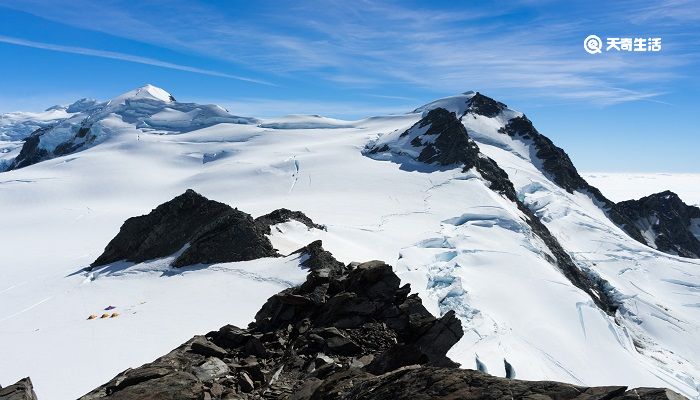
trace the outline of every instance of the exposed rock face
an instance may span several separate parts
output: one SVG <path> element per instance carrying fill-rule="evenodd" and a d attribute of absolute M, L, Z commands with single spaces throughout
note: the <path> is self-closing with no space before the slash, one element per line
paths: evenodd
<path fill-rule="evenodd" d="M 310 218 L 300 211 L 292 211 L 285 208 L 281 208 L 259 217 L 254 220 L 266 234 L 270 234 L 270 227 L 273 225 L 294 220 L 302 223 L 309 228 L 314 228 L 323 230 L 327 230 L 325 226 L 314 223 Z"/>
<path fill-rule="evenodd" d="M 105 250 L 91 265 L 93 267 L 123 260 L 134 262 L 141 262 L 173 255 L 179 251 L 183 251 L 171 265 L 178 267 L 200 263 L 205 264 L 223 262 L 243 261 L 277 255 L 265 233 L 250 215 L 222 203 L 206 199 L 192 190 L 187 190 L 185 193 L 159 206 L 147 215 L 130 218 L 125 221 L 116 237 L 110 241 Z"/>
<path fill-rule="evenodd" d="M 595 200 L 601 203 L 609 218 L 625 231 L 630 236 L 641 243 L 648 244 L 635 224 L 623 213 L 619 209 L 616 204 L 608 199 L 596 188 L 587 183 L 580 175 L 565 151 L 553 144 L 551 140 L 537 131 L 530 120 L 525 115 L 510 119 L 506 126 L 498 131 L 533 145 L 534 155 L 542 161 L 542 169 L 555 183 L 569 192 L 580 191 L 588 194 Z"/>
<path fill-rule="evenodd" d="M 20 168 L 36 163 L 44 159 L 49 154 L 46 150 L 39 147 L 40 138 L 43 133 L 51 129 L 51 127 L 45 127 L 43 128 L 39 128 L 26 138 L 18 156 L 11 162 L 7 168 L 9 170 Z"/>
<path fill-rule="evenodd" d="M 37 400 L 37 397 L 33 389 L 33 386 L 30 378 L 27 377 L 10 386 L 3 388 L 0 385 L 0 400 Z"/>
<path fill-rule="evenodd" d="M 410 295 L 408 285 L 402 286 L 390 266 L 378 261 L 344 266 L 324 250 L 318 241 L 300 250 L 310 271 L 306 281 L 298 287 L 285 290 L 269 299 L 246 330 L 228 325 L 202 336 L 195 337 L 163 357 L 138 368 L 126 370 L 104 385 L 85 395 L 80 399 L 209 399 L 216 398 L 262 399 L 475 399 L 529 398 L 546 399 L 683 399 L 680 395 L 664 389 L 639 389 L 626 392 L 626 387 L 608 387 L 588 388 L 553 382 L 529 382 L 495 377 L 476 371 L 458 369 L 456 364 L 446 357 L 446 352 L 463 336 L 462 327 L 452 311 L 437 319 L 424 308 L 417 295 Z"/>
<path fill-rule="evenodd" d="M 649 234 L 653 240 L 656 248 L 661 251 L 686 257 L 695 258 L 700 258 L 700 221 L 700 208 L 686 204 L 674 193 L 670 191 L 665 191 L 635 200 L 630 200 L 617 203 L 621 212 L 634 222 L 638 229 Z"/>
<path fill-rule="evenodd" d="M 369 155 L 383 153 L 413 156 L 417 161 L 429 164 L 448 165 L 461 164 L 464 172 L 474 169 L 488 182 L 491 190 L 501 194 L 516 204 L 519 210 L 526 216 L 525 221 L 536 236 L 540 237 L 555 257 L 550 259 L 575 286 L 586 292 L 600 308 L 613 315 L 618 306 L 607 289 L 607 282 L 583 271 L 577 267 L 569 255 L 538 217 L 518 199 L 514 187 L 507 174 L 495 161 L 481 153 L 479 147 L 470 137 L 465 127 L 455 114 L 442 108 L 436 108 L 431 110 L 419 121 L 397 138 L 390 138 L 389 142 L 377 143 L 368 151 Z M 478 93 L 469 100 L 465 113 L 478 112 L 488 116 L 498 115 L 506 106 Z M 421 149 L 417 156 L 413 149 Z M 559 149 L 567 161 L 568 156 Z M 576 171 L 569 159 L 572 170 Z"/>
<path fill-rule="evenodd" d="M 481 115 L 490 118 L 495 117 L 508 107 L 505 104 L 497 101 L 478 92 L 477 93 L 468 100 L 468 107 L 464 114 L 471 113 Z"/>
<path fill-rule="evenodd" d="M 428 127 L 426 131 L 412 140 L 411 144 L 417 147 L 424 145 L 423 149 L 418 157 L 418 161 L 429 163 L 437 163 L 443 165 L 448 165 L 458 163 L 472 165 L 478 154 L 478 148 L 474 142 L 470 140 L 466 130 L 453 113 L 441 108 L 432 110 L 414 126 L 402 135 L 407 135 L 412 130 Z"/>
<path fill-rule="evenodd" d="M 46 127 L 38 129 L 31 134 L 25 141 L 19 154 L 9 165 L 8 170 L 16 169 L 28 166 L 50 158 L 58 157 L 76 152 L 92 144 L 99 136 L 92 131 L 92 126 L 87 117 L 84 121 L 66 126 L 61 126 L 62 122 L 56 125 Z M 70 137 L 54 147 L 46 147 L 41 144 L 42 138 L 59 128 L 70 132 Z"/>

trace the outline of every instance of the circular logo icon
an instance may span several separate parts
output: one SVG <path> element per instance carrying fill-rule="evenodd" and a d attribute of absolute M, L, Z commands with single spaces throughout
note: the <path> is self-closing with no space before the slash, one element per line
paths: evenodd
<path fill-rule="evenodd" d="M 600 53 L 603 45 L 602 40 L 596 35 L 588 35 L 584 40 L 584 50 L 590 54 L 596 54 Z"/>

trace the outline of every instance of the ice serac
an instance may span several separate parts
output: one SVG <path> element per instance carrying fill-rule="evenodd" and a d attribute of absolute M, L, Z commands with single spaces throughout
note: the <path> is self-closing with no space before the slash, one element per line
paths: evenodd
<path fill-rule="evenodd" d="M 250 215 L 224 204 L 206 198 L 188 189 L 185 193 L 159 206 L 147 215 L 131 218 L 125 221 L 116 237 L 109 243 L 102 254 L 90 266 L 95 267 L 119 261 L 140 262 L 169 256 L 180 252 L 171 265 L 178 267 L 195 264 L 206 264 L 249 260 L 277 255 L 270 242 L 260 227 Z"/>
<path fill-rule="evenodd" d="M 618 306 L 607 288 L 607 283 L 601 278 L 588 274 L 575 265 L 571 258 L 558 241 L 532 211 L 519 199 L 507 173 L 493 160 L 481 153 L 478 145 L 470 137 L 465 127 L 454 112 L 438 107 L 426 111 L 424 117 L 403 133 L 395 132 L 381 137 L 366 148 L 365 152 L 368 156 L 382 160 L 386 159 L 408 165 L 412 169 L 431 172 L 422 167 L 410 164 L 413 160 L 439 168 L 461 166 L 463 173 L 473 169 L 487 182 L 489 188 L 509 199 L 522 214 L 522 219 L 536 236 L 545 244 L 549 251 L 544 257 L 557 266 L 566 277 L 577 287 L 587 293 L 598 306 L 612 315 Z M 488 117 L 498 115 L 506 106 L 477 93 L 467 100 L 463 113 L 475 112 Z"/>
<path fill-rule="evenodd" d="M 625 386 L 583 387 L 554 382 L 530 382 L 494 377 L 478 371 L 460 369 L 445 354 L 463 335 L 462 327 L 452 311 L 437 319 L 429 313 L 417 295 L 411 295 L 409 285 L 401 286 L 399 278 L 388 265 L 380 261 L 343 265 L 316 243 L 312 247 L 299 250 L 308 258 L 310 271 L 304 283 L 276 294 L 266 302 L 246 329 L 228 325 L 202 336 L 196 336 L 169 353 L 148 364 L 124 371 L 108 382 L 83 396 L 80 400 L 109 399 L 170 399 L 251 398 L 307 400 L 316 399 L 404 399 L 470 398 L 606 399 L 684 399 L 679 395 L 666 389 L 635 389 L 628 391 Z"/>
<path fill-rule="evenodd" d="M 646 236 L 656 249 L 667 253 L 676 254 L 683 257 L 700 258 L 700 212 L 700 208 L 685 204 L 675 192 L 665 191 L 634 200 L 620 201 L 617 205 L 623 214 L 633 221 L 636 227 Z"/>
<path fill-rule="evenodd" d="M 66 108 L 62 119 L 55 119 L 49 124 L 43 124 L 26 138 L 21 150 L 14 159 L 4 161 L 6 170 L 22 168 L 49 159 L 81 151 L 106 141 L 114 135 L 130 134 L 138 141 L 140 133 L 165 134 L 184 133 L 222 123 L 245 124 L 256 124 L 258 119 L 235 116 L 219 106 L 177 102 L 171 94 L 164 90 L 149 84 L 125 93 L 101 104 L 93 100 L 83 99 Z"/>

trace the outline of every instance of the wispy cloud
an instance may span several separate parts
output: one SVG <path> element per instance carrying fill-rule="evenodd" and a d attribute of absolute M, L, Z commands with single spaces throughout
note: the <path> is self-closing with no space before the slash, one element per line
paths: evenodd
<path fill-rule="evenodd" d="M 0 4 L 58 22 L 167 48 L 226 61 L 253 70 L 295 80 L 322 80 L 344 88 L 391 97 L 399 85 L 442 94 L 471 89 L 541 98 L 572 100 L 604 105 L 652 99 L 663 94 L 667 83 L 679 78 L 678 69 L 697 59 L 676 47 L 655 55 L 621 54 L 587 55 L 580 46 L 585 35 L 620 27 L 620 21 L 627 21 L 627 30 L 657 28 L 654 14 L 663 20 L 692 25 L 693 18 L 684 13 L 692 2 L 685 0 L 666 0 L 654 6 L 635 1 L 613 4 L 603 10 L 575 9 L 563 17 L 547 12 L 552 5 L 529 1 L 498 6 L 455 3 L 451 9 L 437 10 L 390 1 L 359 0 L 352 2 L 329 0 L 322 3 L 303 1 L 255 7 L 242 17 L 237 11 L 205 4 L 174 2 L 165 7 L 158 3 L 109 3 L 74 0 L 69 3 L 35 0 L 16 2 L 0 0 Z M 540 7 L 536 12 L 510 18 L 524 7 Z M 676 32 L 659 28 L 655 33 Z M 158 19 L 151 18 L 157 8 Z"/>
<path fill-rule="evenodd" d="M 117 60 L 154 66 L 164 68 L 212 76 L 238 80 L 265 85 L 274 85 L 268 82 L 256 79 L 239 76 L 216 71 L 178 64 L 146 57 L 103 50 L 61 45 L 32 41 L 19 38 L 9 37 L 0 35 L 0 42 L 15 45 L 59 52 L 83 55 Z"/>

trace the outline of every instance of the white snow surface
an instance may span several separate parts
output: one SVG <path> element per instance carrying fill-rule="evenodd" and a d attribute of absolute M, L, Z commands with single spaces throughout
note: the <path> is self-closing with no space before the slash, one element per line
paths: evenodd
<path fill-rule="evenodd" d="M 104 115 L 99 121 L 109 133 L 101 143 L 86 150 L 0 174 L 0 227 L 0 355 L 0 382 L 5 385 L 30 375 L 40 398 L 67 399 L 80 396 L 125 369 L 150 361 L 190 338 L 230 323 L 245 327 L 269 295 L 305 279 L 297 256 L 172 270 L 165 259 L 135 265 L 123 264 L 88 273 L 78 272 L 98 256 L 126 218 L 145 213 L 189 188 L 257 216 L 281 207 L 302 211 L 328 230 L 309 229 L 295 220 L 273 226 L 270 239 L 283 255 L 317 239 L 342 262 L 378 259 L 389 262 L 436 316 L 453 309 L 463 321 L 465 336 L 448 354 L 465 368 L 476 368 L 476 355 L 492 375 L 505 376 L 504 359 L 514 366 L 517 378 L 562 381 L 585 385 L 665 386 L 696 398 L 700 382 L 700 261 L 666 255 L 632 240 L 610 221 L 586 193 L 569 194 L 542 175 L 527 143 L 496 132 L 516 111 L 508 110 L 493 119 L 467 114 L 462 120 L 483 153 L 494 159 L 510 176 L 520 197 L 543 221 L 583 270 L 608 280 L 621 306 L 614 319 L 598 309 L 586 294 L 572 285 L 548 259 L 549 250 L 530 230 L 516 205 L 487 188 L 488 184 L 474 171 L 462 173 L 460 168 L 409 170 L 390 160 L 375 160 L 361 154 L 368 143 L 409 129 L 431 105 L 413 113 L 340 122 L 324 127 L 312 124 L 316 117 L 271 120 L 273 125 L 221 123 L 197 129 L 179 129 L 177 135 L 148 134 L 138 126 L 142 121 Z M 463 109 L 471 93 L 434 102 L 453 111 Z M 118 318 L 85 320 L 109 305 L 117 306 Z M 158 98 L 161 113 L 171 104 Z"/>

